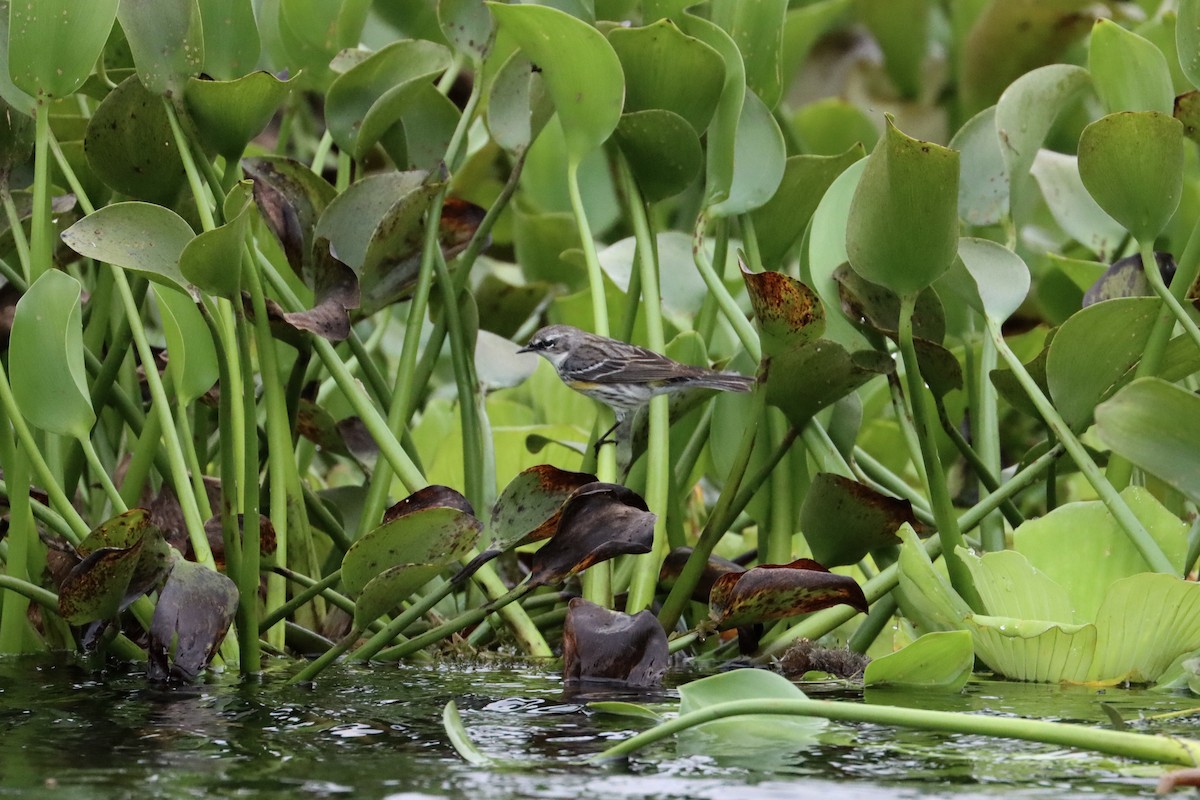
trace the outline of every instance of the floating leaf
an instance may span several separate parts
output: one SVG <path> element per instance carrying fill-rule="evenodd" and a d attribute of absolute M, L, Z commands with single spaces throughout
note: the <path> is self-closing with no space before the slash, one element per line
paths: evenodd
<path fill-rule="evenodd" d="M 650 553 L 656 515 L 648 511 L 644 499 L 621 485 L 597 482 L 584 485 L 571 494 L 564 504 L 556 531 L 547 543 L 533 555 L 529 584 L 535 586 L 556 583 L 593 565 L 620 555 Z"/>
<path fill-rule="evenodd" d="M 152 681 L 192 681 L 213 658 L 232 622 L 238 605 L 238 590 L 233 581 L 224 575 L 178 556 L 159 597 L 150 629 L 148 676 Z"/>
<path fill-rule="evenodd" d="M 835 474 L 820 472 L 813 479 L 800 509 L 800 526 L 815 558 L 822 564 L 833 566 L 852 564 L 876 549 L 897 543 L 896 530 L 905 523 L 917 528 L 922 527 L 914 515 L 910 501 L 884 495 L 859 482 Z"/>
<path fill-rule="evenodd" d="M 82 439 L 87 438 L 96 419 L 85 375 L 80 300 L 82 288 L 76 279 L 58 270 L 47 270 L 31 285 L 16 306 L 9 343 L 10 370 L 13 394 L 22 415 L 33 425 L 45 431 Z"/>
<path fill-rule="evenodd" d="M 872 660 L 866 667 L 863 680 L 865 686 L 883 686 L 913 688 L 934 687 L 957 693 L 966 685 L 974 667 L 974 651 L 971 634 L 966 631 L 943 631 L 926 633 L 900 650 Z"/>
<path fill-rule="evenodd" d="M 811 559 L 800 559 L 785 565 L 760 565 L 744 572 L 723 575 L 714 582 L 709 602 L 711 619 L 720 630 L 798 615 L 841 604 L 849 605 L 865 614 L 869 605 L 857 583 L 850 577 L 832 573 Z"/>
<path fill-rule="evenodd" d="M 667 667 L 668 655 L 667 637 L 654 615 L 646 609 L 633 616 L 610 610 L 581 598 L 572 598 L 563 627 L 563 681 L 568 685 L 581 682 L 600 681 L 634 687 L 651 687 L 659 685 Z"/>
<path fill-rule="evenodd" d="M 1200 397 L 1182 388 L 1156 378 L 1141 378 L 1126 386 L 1109 399 L 1096 407 L 1097 430 L 1102 440 L 1117 453 L 1178 490 L 1196 502 L 1200 500 Z"/>
<path fill-rule="evenodd" d="M 176 213 L 162 206 L 138 202 L 113 203 L 97 210 L 63 232 L 62 240 L 80 255 L 117 266 L 185 293 L 189 285 L 179 268 L 179 259 L 185 247 L 196 236 L 191 227 Z"/>

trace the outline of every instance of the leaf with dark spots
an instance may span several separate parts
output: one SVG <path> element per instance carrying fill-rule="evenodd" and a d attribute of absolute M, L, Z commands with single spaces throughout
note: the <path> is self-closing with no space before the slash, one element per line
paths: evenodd
<path fill-rule="evenodd" d="M 402 564 L 446 564 L 459 552 L 464 552 L 475 545 L 482 527 L 479 520 L 462 508 L 445 505 L 450 492 L 443 487 L 432 487 L 427 499 L 417 498 L 411 511 L 407 510 L 365 534 L 350 547 L 342 561 L 342 580 L 347 592 L 352 595 L 360 593 L 371 580 L 386 570 Z"/>
<path fill-rule="evenodd" d="M 513 547 L 548 538 L 555 532 L 564 503 L 577 489 L 598 479 L 590 473 L 569 472 L 547 464 L 532 466 L 518 474 L 505 488 L 493 507 L 489 524 L 491 542 L 488 549 L 503 551 Z"/>
<path fill-rule="evenodd" d="M 308 286 L 315 286 L 313 251 L 313 232 L 320 215 L 337 194 L 336 189 L 302 163 L 284 157 L 264 156 L 243 159 L 241 163 L 247 175 L 254 183 L 254 199 L 269 228 L 279 241 L 290 265 Z"/>
<path fill-rule="evenodd" d="M 846 262 L 834 270 L 833 277 L 838 285 L 838 292 L 843 314 L 853 323 L 866 331 L 880 334 L 896 340 L 899 322 L 900 300 L 891 289 L 867 280 L 851 269 Z M 913 314 L 913 331 L 915 337 L 937 343 L 943 342 L 945 334 L 945 313 L 941 300 L 932 288 L 927 288 L 919 293 Z"/>
<path fill-rule="evenodd" d="M 816 562 L 808 559 L 801 559 L 786 565 L 760 565 L 740 574 L 729 574 L 719 577 L 714 584 L 710 600 L 710 617 L 713 625 L 722 630 L 798 615 L 841 604 L 847 604 L 864 613 L 868 610 L 868 603 L 860 587 L 852 578 L 832 573 Z"/>
<path fill-rule="evenodd" d="M 652 612 L 644 610 L 635 615 L 622 614 L 578 597 L 571 600 L 563 627 L 563 680 L 566 685 L 598 681 L 630 687 L 653 687 L 659 685 L 666 669 L 669 654 L 666 634 Z"/>
<path fill-rule="evenodd" d="M 822 564 L 835 566 L 855 563 L 868 553 L 880 548 L 900 543 L 894 532 L 905 522 L 918 529 L 926 527 L 915 518 L 910 501 L 884 495 L 861 483 L 838 475 L 822 472 L 815 476 L 803 502 L 800 513 L 800 526 L 815 558 Z"/>
<path fill-rule="evenodd" d="M 70 623 L 77 625 L 92 621 L 110 619 L 118 614 L 133 576 L 137 568 L 143 545 L 139 540 L 129 547 L 100 547 L 92 551 L 72 569 L 60 588 L 58 600 L 59 614 Z"/>
<path fill-rule="evenodd" d="M 803 283 L 782 273 L 770 271 L 752 272 L 739 260 L 742 273 L 761 334 L 764 354 L 773 355 L 800 347 L 818 339 L 825 330 L 825 311 L 815 293 Z"/>
<path fill-rule="evenodd" d="M 169 483 L 164 483 L 157 494 L 151 495 L 148 490 L 144 491 L 140 503 L 148 509 L 151 522 L 162 531 L 167 541 L 172 547 L 188 556 L 191 552 L 189 539 L 181 507 L 178 499 Z M 203 481 L 210 508 L 222 508 L 221 480 L 213 476 L 204 476 Z"/>
<path fill-rule="evenodd" d="M 873 350 L 848 351 L 841 345 L 828 339 L 820 339 L 801 348 L 784 352 L 771 358 L 768 363 L 766 373 L 767 402 L 783 411 L 793 425 L 802 426 L 818 411 L 844 397 L 873 378 L 893 372 L 896 366 L 888 354 Z"/>
<path fill-rule="evenodd" d="M 739 574 L 746 571 L 746 568 L 728 559 L 715 555 L 710 555 L 701 576 L 694 589 L 691 596 L 695 602 L 708 603 L 713 584 L 720 577 L 727 574 Z M 679 547 L 671 551 L 664 560 L 659 576 L 659 584 L 668 591 L 674 584 L 693 551 L 692 547 Z"/>
<path fill-rule="evenodd" d="M 311 333 L 333 342 L 343 341 L 350 335 L 350 311 L 358 307 L 360 300 L 358 277 L 350 268 L 328 253 L 329 242 L 322 238 L 314 243 L 315 274 L 314 305 L 310 310 L 287 312 L 274 300 L 267 298 L 265 304 L 273 336 L 299 349 L 306 347 L 306 334 Z M 243 293 L 243 306 L 249 316 L 253 316 L 253 307 L 248 293 Z"/>
<path fill-rule="evenodd" d="M 1153 296 L 1153 291 L 1146 279 L 1140 256 L 1136 254 L 1118 260 L 1111 264 L 1094 284 L 1084 294 L 1081 306 L 1086 307 L 1102 301 L 1122 297 Z M 1170 253 L 1156 251 L 1155 256 L 1160 275 L 1166 285 L 1170 285 L 1177 269 L 1176 262 Z"/>
<path fill-rule="evenodd" d="M 164 537 L 163 531 L 153 522 L 149 510 L 142 508 L 134 508 L 111 518 L 100 525 L 81 541 L 77 549 L 78 555 L 85 558 L 101 548 L 129 549 L 137 545 L 141 547 L 134 571 L 129 578 L 118 610 L 123 610 L 137 598 L 154 588 L 162 581 L 170 567 L 170 546 Z"/>
<path fill-rule="evenodd" d="M 205 533 L 218 570 L 224 572 L 226 563 L 224 537 L 222 521 L 219 516 L 214 516 L 205 521 L 204 526 Z M 259 529 L 260 555 L 269 555 L 275 553 L 277 547 L 276 533 L 273 525 L 267 516 L 259 514 Z M 244 539 L 245 519 L 243 514 L 237 514 L 237 529 Z"/>
<path fill-rule="evenodd" d="M 598 482 L 587 484 L 574 492 L 564 504 L 556 531 L 546 544 L 533 555 L 529 584 L 535 586 L 556 583 L 593 565 L 620 555 L 648 553 L 651 549 L 656 515 L 648 510 L 644 500 L 626 487 L 615 484 Z"/>
<path fill-rule="evenodd" d="M 454 508 L 468 515 L 474 516 L 474 509 L 464 496 L 452 488 L 440 485 L 430 485 L 419 490 L 393 505 L 384 512 L 383 523 L 394 521 L 406 515 L 433 508 Z"/>
<path fill-rule="evenodd" d="M 147 675 L 153 681 L 191 681 L 208 665 L 229 628 L 238 605 L 238 591 L 233 581 L 223 574 L 178 557 L 160 594 L 150 628 Z"/>
<path fill-rule="evenodd" d="M 444 202 L 439 227 L 439 241 L 446 259 L 451 259 L 465 248 L 481 224 L 487 211 L 481 207 L 460 198 L 447 197 Z"/>

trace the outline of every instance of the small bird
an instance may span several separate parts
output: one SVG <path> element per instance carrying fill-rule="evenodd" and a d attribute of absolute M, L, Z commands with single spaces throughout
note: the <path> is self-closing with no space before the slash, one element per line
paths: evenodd
<path fill-rule="evenodd" d="M 655 395 L 695 388 L 706 388 L 725 391 L 749 392 L 756 379 L 735 373 L 723 372 L 682 364 L 648 349 L 591 333 L 566 325 L 551 325 L 538 330 L 520 352 L 534 352 L 546 358 L 556 369 L 561 380 L 569 387 L 609 406 L 615 414 L 616 424 L 600 439 L 601 443 L 634 411 L 647 403 Z"/>

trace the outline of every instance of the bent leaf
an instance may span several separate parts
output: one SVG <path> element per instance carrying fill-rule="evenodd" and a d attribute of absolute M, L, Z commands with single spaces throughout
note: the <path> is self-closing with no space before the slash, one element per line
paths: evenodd
<path fill-rule="evenodd" d="M 231 624 L 238 605 L 238 588 L 227 576 L 178 556 L 159 597 L 150 629 L 148 676 L 153 681 L 179 680 L 191 681 L 205 668 L 215 654 Z"/>
<path fill-rule="evenodd" d="M 1126 386 L 1109 399 L 1096 407 L 1097 429 L 1101 439 L 1116 452 L 1175 488 L 1196 502 L 1200 502 L 1200 398 L 1184 389 L 1155 378 L 1141 378 Z"/>
<path fill-rule="evenodd" d="M 634 687 L 650 687 L 659 685 L 666 670 L 669 654 L 666 634 L 651 611 L 644 610 L 635 615 L 622 614 L 578 597 L 571 600 L 563 627 L 563 681 L 568 684 L 592 681 L 601 681 Z"/>
<path fill-rule="evenodd" d="M 180 270 L 179 263 L 184 248 L 195 237 L 195 233 L 185 220 L 173 211 L 158 205 L 140 202 L 123 202 L 106 206 L 90 214 L 63 232 L 62 239 L 72 249 L 81 255 L 120 267 L 148 279 L 187 293 L 189 283 Z"/>
<path fill-rule="evenodd" d="M 974 665 L 974 649 L 971 635 L 966 631 L 928 632 L 898 651 L 872 660 L 867 666 L 863 678 L 864 686 L 887 686 L 920 688 L 933 687 L 955 692 L 960 691 L 969 679 Z"/>
<path fill-rule="evenodd" d="M 863 484 L 836 474 L 821 472 L 814 477 L 800 509 L 800 526 L 816 560 L 820 563 L 831 567 L 855 563 L 868 553 L 879 548 L 899 543 L 895 532 L 905 522 L 914 527 L 920 526 L 908 501 L 882 494 Z"/>
<path fill-rule="evenodd" d="M 790 748 L 814 744 L 816 736 L 827 726 L 827 720 L 815 717 L 766 715 L 745 715 L 704 723 L 688 732 L 694 734 L 681 742 L 688 750 L 711 754 L 760 754 L 784 747 Z M 683 684 L 678 687 L 680 698 L 679 715 L 683 715 L 725 702 L 759 699 L 795 700 L 808 698 L 803 691 L 785 678 L 773 672 L 759 669 L 738 669 Z"/>
<path fill-rule="evenodd" d="M 800 559 L 785 565 L 761 565 L 740 573 L 725 574 L 715 579 L 709 601 L 711 619 L 721 630 L 807 613 L 844 603 L 864 613 L 868 610 L 868 603 L 861 589 L 853 578 L 832 573 L 811 559 Z"/>

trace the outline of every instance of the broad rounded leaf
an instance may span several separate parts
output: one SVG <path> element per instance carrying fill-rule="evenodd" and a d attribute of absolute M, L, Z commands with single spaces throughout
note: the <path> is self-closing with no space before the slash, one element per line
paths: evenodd
<path fill-rule="evenodd" d="M 1182 124 L 1167 114 L 1155 112 L 1125 112 L 1108 115 L 1087 126 L 1079 138 L 1079 169 L 1084 185 L 1104 210 L 1121 224 L 1140 242 L 1149 244 L 1163 231 L 1179 204 L 1182 192 L 1184 153 Z"/>
<path fill-rule="evenodd" d="M 1015 184 L 1028 172 L 1054 121 L 1065 106 L 1080 92 L 1090 84 L 1090 74 L 1083 68 L 1067 64 L 1051 64 L 1028 72 L 1018 78 L 1005 90 L 996 104 L 995 117 L 996 132 L 1000 140 L 1000 151 L 1006 165 L 1010 184 Z"/>
<path fill-rule="evenodd" d="M 521 51 L 512 54 L 498 71 L 490 87 L 486 123 L 493 140 L 504 149 L 514 154 L 524 152 L 534 141 L 554 112 L 553 106 L 541 73 Z"/>
<path fill-rule="evenodd" d="M 913 294 L 934 282 L 953 262 L 958 239 L 957 195 L 959 176 L 958 152 L 930 143 L 910 138 L 899 131 L 889 117 L 886 132 L 868 158 L 851 206 L 846 233 L 846 248 L 850 265 L 868 280 L 886 286 L 901 295 Z"/>
<path fill-rule="evenodd" d="M 1180 0 L 1177 11 L 1178 15 L 1175 30 L 1177 51 L 1180 64 L 1185 75 L 1194 87 L 1200 87 L 1200 0 Z"/>
<path fill-rule="evenodd" d="M 735 147 L 746 91 L 744 60 L 738 46 L 722 28 L 706 19 L 688 14 L 682 17 L 681 26 L 684 32 L 698 39 L 714 49 L 723 58 L 725 75 L 719 100 L 707 133 L 705 195 L 706 203 L 710 205 L 721 202 L 729 198 L 735 171 Z"/>
<path fill-rule="evenodd" d="M 1171 114 L 1175 95 L 1166 58 L 1158 47 L 1148 40 L 1108 19 L 1099 18 L 1093 27 L 1090 41 L 1088 66 L 1098 95 L 1109 112 L 1132 111 L 1149 111 Z"/>
<path fill-rule="evenodd" d="M 128 270 L 182 292 L 187 292 L 189 283 L 180 270 L 179 259 L 185 247 L 196 236 L 191 227 L 178 214 L 162 206 L 139 202 L 122 202 L 100 208 L 62 233 L 62 240 L 81 255 Z"/>
<path fill-rule="evenodd" d="M 691 126 L 681 117 L 671 111 L 652 109 L 622 115 L 615 133 L 614 138 L 628 162 L 635 179 L 646 202 L 656 202 L 678 194 L 692 184 L 702 168 L 704 159 L 699 139 Z"/>
<path fill-rule="evenodd" d="M 932 687 L 954 692 L 960 691 L 969 679 L 974 667 L 974 649 L 971 635 L 966 631 L 928 632 L 900 650 L 872 660 L 866 667 L 863 679 L 864 686 L 914 687 L 919 688 Z"/>
<path fill-rule="evenodd" d="M 57 270 L 49 270 L 40 276 L 17 303 L 9 343 L 11 385 L 18 409 L 29 422 L 42 430 L 79 439 L 87 438 L 96 419 L 85 375 L 80 300 L 82 287 L 73 277 Z"/>
<path fill-rule="evenodd" d="M 483 59 L 489 51 L 493 35 L 493 23 L 492 16 L 487 6 L 478 0 L 439 0 L 437 4 L 437 16 L 441 31 L 458 52 L 468 54 L 475 60 Z"/>
<path fill-rule="evenodd" d="M 475 517 L 457 508 L 447 507 L 431 507 L 407 514 L 377 527 L 355 542 L 347 552 L 342 563 L 342 580 L 347 592 L 352 595 L 360 593 L 373 578 L 388 569 L 400 565 L 449 563 L 441 560 L 443 553 L 460 552 L 460 546 L 465 542 L 473 546 L 483 525 Z"/>
<path fill-rule="evenodd" d="M 711 620 L 721 630 L 798 615 L 841 604 L 849 605 L 865 614 L 869 605 L 861 589 L 853 578 L 832 573 L 811 559 L 800 559 L 785 565 L 761 565 L 740 573 L 728 573 L 717 578 L 712 587 L 709 603 Z"/>
<path fill-rule="evenodd" d="M 767 107 L 774 108 L 779 102 L 782 91 L 782 79 L 781 68 L 784 22 L 789 3 L 785 0 L 758 0 L 754 2 L 739 0 L 713 0 L 712 20 L 727 32 L 742 53 L 747 88 L 763 100 Z"/>
<path fill-rule="evenodd" d="M 253 205 L 248 181 L 243 186 L 230 191 L 230 200 L 236 204 L 239 192 L 241 196 L 241 207 L 225 224 L 199 234 L 186 245 L 180 256 L 180 270 L 188 280 L 203 291 L 231 299 L 240 297 L 243 254 L 252 219 L 250 212 Z"/>
<path fill-rule="evenodd" d="M 1024 302 L 1030 283 L 1029 271 L 1023 260 L 1016 253 L 990 240 L 964 237 L 958 241 L 959 257 L 971 282 L 954 281 L 953 286 L 970 305 L 994 320 L 1003 322 Z"/>
<path fill-rule="evenodd" d="M 80 625 L 89 622 L 114 618 L 119 612 L 140 559 L 143 543 L 140 539 L 127 547 L 101 547 L 90 553 L 74 566 L 59 588 L 58 609 L 60 616 L 71 624 Z"/>
<path fill-rule="evenodd" d="M 239 158 L 249 142 L 264 130 L 290 91 L 290 81 L 282 81 L 268 72 L 256 71 L 233 80 L 223 81 L 189 77 L 184 94 L 187 109 L 198 129 L 203 142 L 228 160 Z"/>
<path fill-rule="evenodd" d="M 217 355 L 211 333 L 191 295 L 153 286 L 167 344 L 167 371 L 171 376 L 180 405 L 186 405 L 197 399 L 214 386 L 219 376 Z"/>
<path fill-rule="evenodd" d="M 1123 226 L 1106 213 L 1087 190 L 1079 173 L 1077 157 L 1043 149 L 1037 153 L 1031 172 L 1054 221 L 1072 238 L 1093 252 L 1098 259 L 1108 260 L 1124 245 L 1127 234 Z"/>
<path fill-rule="evenodd" d="M 1200 397 L 1180 387 L 1156 378 L 1141 378 L 1126 386 L 1095 409 L 1097 428 L 1100 438 L 1115 452 L 1185 494 L 1194 502 L 1200 502 Z"/>
<path fill-rule="evenodd" d="M 254 69 L 259 59 L 261 42 L 255 17 L 253 0 L 199 0 L 204 38 L 204 73 L 219 81 L 231 81 L 245 75 Z"/>
<path fill-rule="evenodd" d="M 583 157 L 606 141 L 616 127 L 623 107 L 624 77 L 619 59 L 603 35 L 593 27 L 555 8 L 530 5 L 516 6 L 488 3 L 500 28 L 514 37 L 528 56 L 541 70 L 563 127 L 570 162 L 577 165 Z"/>
<path fill-rule="evenodd" d="M 786 148 L 781 130 L 770 110 L 753 92 L 747 91 L 743 102 L 733 145 L 733 173 L 727 197 L 711 206 L 710 211 L 714 216 L 734 216 L 761 207 L 774 195 L 782 179 L 786 158 Z"/>
<path fill-rule="evenodd" d="M 997 131 L 997 107 L 991 106 L 972 117 L 954 135 L 949 146 L 962 153 L 960 181 L 958 192 L 958 214 L 969 225 L 978 226 L 999 224 L 1009 207 L 1010 183 L 1005 156 Z"/>
<path fill-rule="evenodd" d="M 909 501 L 885 495 L 861 483 L 832 473 L 821 472 L 814 477 L 801 505 L 800 526 L 816 560 L 828 566 L 854 564 L 873 550 L 898 543 L 896 532 L 903 523 L 920 528 Z"/>
<path fill-rule="evenodd" d="M 121 0 L 118 16 L 119 22 L 129 44 L 141 83 L 152 93 L 177 98 L 182 98 L 187 79 L 200 73 L 204 62 L 204 42 L 201 13 L 197 0 Z"/>
<path fill-rule="evenodd" d="M 37 98 L 64 98 L 77 90 L 90 74 L 105 45 L 117 15 L 120 0 L 38 0 L 30 3 L 12 2 L 8 4 L 8 70 L 14 84 L 28 95 Z"/>
<path fill-rule="evenodd" d="M 680 745 L 708 754 L 735 753 L 762 757 L 763 753 L 773 752 L 781 747 L 792 753 L 796 747 L 815 744 L 817 735 L 827 726 L 827 720 L 817 717 L 765 715 L 744 715 L 706 723 L 695 727 L 696 737 L 681 738 Z M 679 714 L 684 715 L 716 704 L 740 700 L 784 700 L 805 699 L 806 695 L 788 679 L 768 670 L 743 668 L 730 671 L 682 684 L 678 688 L 680 699 Z"/>

